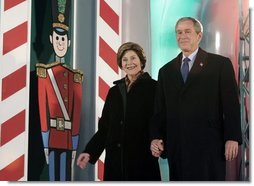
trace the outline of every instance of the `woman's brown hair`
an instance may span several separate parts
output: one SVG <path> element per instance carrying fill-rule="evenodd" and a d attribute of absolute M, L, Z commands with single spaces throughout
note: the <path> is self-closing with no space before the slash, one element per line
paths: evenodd
<path fill-rule="evenodd" d="M 130 50 L 134 51 L 138 56 L 141 62 L 141 65 L 142 71 L 145 67 L 146 61 L 146 57 L 144 51 L 142 47 L 136 43 L 132 42 L 127 42 L 123 44 L 119 47 L 117 54 L 117 62 L 118 66 L 122 69 L 122 58 L 125 53 Z"/>

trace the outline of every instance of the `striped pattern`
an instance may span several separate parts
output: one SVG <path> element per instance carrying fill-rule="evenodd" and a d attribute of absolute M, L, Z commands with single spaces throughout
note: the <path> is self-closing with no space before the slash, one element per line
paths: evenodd
<path fill-rule="evenodd" d="M 109 88 L 113 85 L 113 81 L 121 78 L 121 72 L 117 64 L 116 55 L 118 48 L 121 44 L 121 18 L 122 0 L 97 0 L 97 32 L 96 39 L 97 37 L 96 72 L 96 131 L 98 121 L 101 116 L 102 111 Z M 105 153 L 104 151 L 97 163 L 95 171 L 95 180 L 103 180 L 104 165 L 103 162 L 105 157 Z"/>
<path fill-rule="evenodd" d="M 27 42 L 27 22 L 25 22 L 23 23 L 3 34 L 3 55 L 4 55 L 9 52 L 13 50 L 23 44 Z M 17 37 L 12 37 L 14 36 L 19 36 Z"/>
<path fill-rule="evenodd" d="M 26 65 L 24 65 L 24 66 L 18 69 L 14 72 L 8 75 L 2 79 L 2 100 L 4 100 L 16 93 L 18 91 L 24 88 L 25 88 L 26 84 Z M 13 86 L 14 85 L 16 86 Z"/>
<path fill-rule="evenodd" d="M 23 181 L 27 180 L 27 165 L 28 131 L 28 116 L 29 94 L 29 82 L 28 80 L 30 64 L 30 54 L 29 33 L 31 5 L 31 0 L 1 0 L 0 11 L 0 71 L 0 158 L 0 181 L 4 180 L 7 181 Z"/>

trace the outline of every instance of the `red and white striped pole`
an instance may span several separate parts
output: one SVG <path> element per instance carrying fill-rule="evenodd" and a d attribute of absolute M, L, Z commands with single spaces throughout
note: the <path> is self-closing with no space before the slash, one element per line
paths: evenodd
<path fill-rule="evenodd" d="M 27 180 L 27 166 L 28 144 L 28 136 L 29 92 L 30 59 L 30 34 L 31 12 L 31 0 L 1 0 L 0 11 L 0 158 L 0 181 L 6 180 L 7 181 L 23 181 Z"/>
<path fill-rule="evenodd" d="M 122 4 L 122 0 L 97 0 L 97 20 L 96 47 L 97 45 L 96 54 L 96 119 L 95 117 L 96 125 L 96 131 L 97 129 L 98 121 L 101 115 L 104 104 L 109 88 L 113 85 L 113 81 L 121 78 L 121 72 L 117 64 L 116 55 L 118 48 L 121 44 L 122 39 L 121 28 Z M 103 152 L 95 167 L 95 180 L 103 181 L 104 163 L 105 152 Z"/>

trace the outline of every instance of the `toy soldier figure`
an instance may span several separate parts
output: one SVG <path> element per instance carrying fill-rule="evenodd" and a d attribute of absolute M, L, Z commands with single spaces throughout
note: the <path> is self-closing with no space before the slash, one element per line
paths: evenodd
<path fill-rule="evenodd" d="M 39 107 L 41 128 L 41 132 L 43 140 L 44 150 L 47 164 L 49 165 L 49 180 L 52 181 L 56 180 L 65 181 L 69 181 L 73 179 L 72 171 L 78 144 L 80 123 L 82 90 L 83 73 L 79 70 L 74 70 L 66 65 L 63 60 L 70 43 L 67 36 L 69 28 L 67 22 L 69 16 L 70 0 L 52 0 L 53 20 L 53 34 L 50 36 L 50 40 L 53 46 L 56 57 L 56 61 L 49 64 L 44 64 L 40 63 L 36 64 L 37 69 L 38 83 Z"/>

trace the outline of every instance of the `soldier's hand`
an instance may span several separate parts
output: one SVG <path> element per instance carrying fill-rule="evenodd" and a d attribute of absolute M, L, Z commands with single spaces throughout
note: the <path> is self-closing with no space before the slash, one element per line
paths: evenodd
<path fill-rule="evenodd" d="M 72 151 L 72 159 L 75 159 L 76 155 L 76 151 Z"/>
<path fill-rule="evenodd" d="M 78 165 L 81 169 L 85 169 L 85 168 L 87 165 L 90 159 L 90 154 L 86 153 L 81 153 L 78 158 L 77 161 L 77 167 Z"/>
<path fill-rule="evenodd" d="M 48 163 L 49 165 L 49 152 L 48 148 L 44 148 L 44 152 L 47 165 Z"/>

